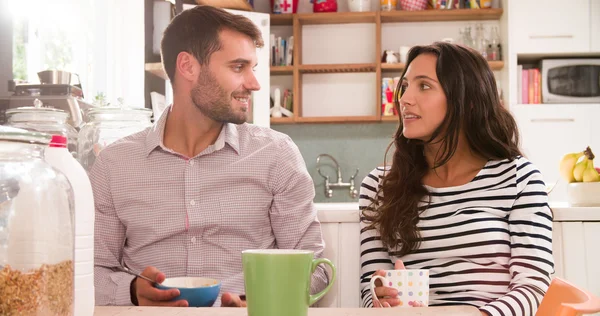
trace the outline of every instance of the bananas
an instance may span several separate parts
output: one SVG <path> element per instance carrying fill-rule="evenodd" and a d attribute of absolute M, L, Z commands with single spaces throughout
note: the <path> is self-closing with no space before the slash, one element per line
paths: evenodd
<path fill-rule="evenodd" d="M 584 154 L 583 150 L 583 152 L 566 154 L 562 159 L 560 163 L 560 174 L 563 179 L 569 183 L 578 182 L 574 176 L 574 169 L 578 161 Z"/>
<path fill-rule="evenodd" d="M 593 161 L 595 157 L 589 145 L 584 151 L 580 152 L 567 154 L 561 159 L 560 166 L 560 174 L 563 179 L 569 183 L 576 182 L 600 182 L 600 175 L 594 167 Z"/>

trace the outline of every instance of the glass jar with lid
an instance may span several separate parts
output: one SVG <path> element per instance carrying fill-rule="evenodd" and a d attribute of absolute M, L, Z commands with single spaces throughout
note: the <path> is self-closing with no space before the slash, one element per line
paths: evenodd
<path fill-rule="evenodd" d="M 51 138 L 49 134 L 37 133 L 0 125 L 0 315 L 73 315 L 74 290 L 74 268 L 73 264 L 74 250 L 74 200 L 72 188 L 65 176 L 45 162 L 43 154 Z"/>
<path fill-rule="evenodd" d="M 82 126 L 78 136 L 78 158 L 83 167 L 89 172 L 97 156 L 103 148 L 120 139 L 143 130 L 153 125 L 150 118 L 153 112 L 149 109 L 143 108 L 111 107 L 100 107 L 91 109 L 86 112 L 86 121 Z"/>
<path fill-rule="evenodd" d="M 10 109 L 6 111 L 7 121 L 6 125 L 31 131 L 46 133 L 53 135 L 59 135 L 67 137 L 68 143 L 67 149 L 75 158 L 77 154 L 77 143 L 78 132 L 74 127 L 67 123 L 69 114 L 63 110 L 50 107 L 44 107 L 42 101 L 35 99 L 33 107 L 23 107 Z"/>

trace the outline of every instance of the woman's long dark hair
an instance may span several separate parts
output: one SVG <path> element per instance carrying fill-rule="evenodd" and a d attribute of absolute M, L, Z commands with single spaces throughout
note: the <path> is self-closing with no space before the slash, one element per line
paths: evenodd
<path fill-rule="evenodd" d="M 447 99 L 447 111 L 444 122 L 434 132 L 429 141 L 409 140 L 402 133 L 403 129 L 402 118 L 394 137 L 395 152 L 390 170 L 386 172 L 374 203 L 363 211 L 363 219 L 370 223 L 370 228 L 378 228 L 383 244 L 390 249 L 394 249 L 394 255 L 403 256 L 412 252 L 418 248 L 420 235 L 417 225 L 420 211 L 420 203 L 429 203 L 430 196 L 422 181 L 428 170 L 446 164 L 455 153 L 461 130 L 464 135 L 472 152 L 484 158 L 497 160 L 512 159 L 520 155 L 518 130 L 514 118 L 501 104 L 494 75 L 487 62 L 479 53 L 469 48 L 449 43 L 437 42 L 427 46 L 415 46 L 409 52 L 406 66 L 402 78 L 413 59 L 422 54 L 430 54 L 437 56 L 436 73 Z M 434 166 L 429 166 L 424 155 L 424 146 L 434 140 L 440 147 L 440 151 L 436 154 Z M 395 109 L 400 113 L 400 100 L 402 80 L 397 85 L 394 100 Z"/>

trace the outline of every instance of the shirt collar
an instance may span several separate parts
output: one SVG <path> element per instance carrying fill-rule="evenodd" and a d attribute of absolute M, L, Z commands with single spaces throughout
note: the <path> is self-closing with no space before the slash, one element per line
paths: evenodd
<path fill-rule="evenodd" d="M 168 151 L 164 145 L 163 141 L 164 137 L 164 129 L 168 115 L 172 108 L 170 104 L 163 112 L 159 119 L 154 123 L 146 137 L 146 156 L 148 156 L 152 151 L 158 147 L 160 147 Z M 239 145 L 239 132 L 235 125 L 231 123 L 225 123 L 214 145 L 213 144 L 215 151 L 223 148 L 226 143 L 239 155 L 240 154 Z"/>

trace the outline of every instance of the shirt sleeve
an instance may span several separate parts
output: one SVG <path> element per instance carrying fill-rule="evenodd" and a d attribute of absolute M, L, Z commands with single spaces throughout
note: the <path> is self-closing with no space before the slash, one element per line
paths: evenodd
<path fill-rule="evenodd" d="M 371 211 L 376 197 L 379 184 L 379 177 L 382 172 L 375 168 L 363 181 L 360 189 L 359 204 L 359 208 L 361 212 L 360 229 L 360 268 L 361 272 L 360 279 L 361 302 L 362 307 L 373 307 L 372 296 L 370 290 L 371 275 L 378 269 L 387 270 L 394 269 L 394 265 L 389 255 L 387 248 L 382 244 L 380 236 L 377 230 L 373 228 L 368 228 L 369 222 L 365 220 L 362 214 L 363 211 L 367 212 Z"/>
<path fill-rule="evenodd" d="M 521 157 L 517 163 L 517 197 L 508 218 L 509 224 L 511 251 L 511 257 L 509 261 L 509 270 L 512 277 L 507 294 L 479 309 L 491 316 L 509 315 L 522 316 L 532 316 L 536 314 L 537 308 L 549 286 L 554 268 L 552 252 L 552 215 L 548 203 L 545 185 L 541 174 L 537 168 Z"/>
<path fill-rule="evenodd" d="M 279 144 L 276 166 L 272 175 L 273 200 L 270 212 L 271 224 L 278 248 L 285 249 L 301 249 L 314 251 L 315 258 L 322 257 L 325 245 L 322 236 L 320 223 L 317 218 L 317 212 L 313 202 L 315 194 L 313 182 L 308 172 L 304 161 L 298 148 L 289 137 L 285 137 Z M 312 275 L 311 288 L 311 293 L 317 293 L 322 290 L 328 285 L 329 281 L 326 271 L 320 264 Z"/>
<path fill-rule="evenodd" d="M 93 190 L 95 207 L 94 256 L 94 269 L 95 299 L 97 305 L 114 305 L 121 306 L 132 305 L 130 291 L 130 284 L 135 277 L 115 269 L 121 265 L 126 235 L 126 231 L 124 226 L 117 215 L 113 202 L 110 186 L 110 177 L 108 168 L 99 155 L 89 174 Z"/>

